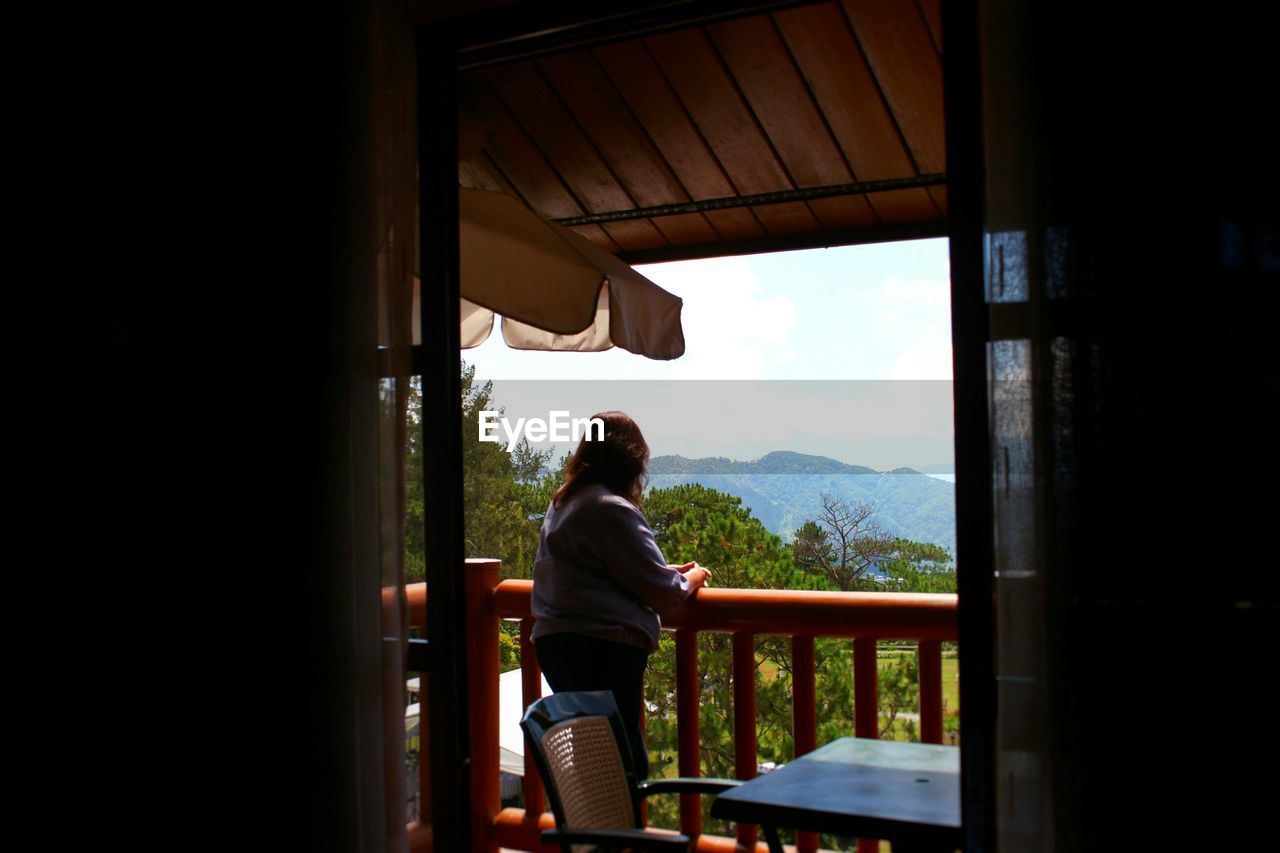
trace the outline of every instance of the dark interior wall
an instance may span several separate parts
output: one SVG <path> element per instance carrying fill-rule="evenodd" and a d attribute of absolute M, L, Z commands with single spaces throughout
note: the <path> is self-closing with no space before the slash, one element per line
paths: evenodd
<path fill-rule="evenodd" d="M 306 54 L 317 78 L 300 74 L 310 91 L 301 117 L 315 132 L 305 134 L 304 162 L 317 191 L 300 196 L 317 205 L 314 211 L 298 211 L 315 232 L 299 246 L 324 266 L 290 282 L 306 308 L 295 334 L 299 344 L 294 403 L 285 403 L 301 441 L 294 449 L 299 483 L 298 594 L 304 620 L 292 673 L 298 688 L 298 734 L 303 741 L 302 824 L 306 850 L 380 851 L 396 849 L 386 838 L 381 701 L 380 559 L 378 533 L 378 384 L 375 361 L 376 337 L 375 159 L 373 150 L 372 3 L 348 2 L 325 9 L 316 32 L 324 39 Z"/>
<path fill-rule="evenodd" d="M 998 732 L 1032 731 L 1036 737 L 1005 741 L 1036 754 L 1047 798 L 1029 812 L 1010 804 L 1004 816 L 1034 814 L 1062 850 L 1147 849 L 1156 842 L 1229 844 L 1257 838 L 1270 817 L 1266 802 L 1277 752 L 1268 682 L 1274 681 L 1278 595 L 1269 535 L 1276 506 L 1269 467 L 1276 434 L 1271 414 L 1280 402 L 1280 362 L 1274 349 L 1280 263 L 1276 176 L 1268 165 L 1280 148 L 1269 102 L 1276 74 L 1266 41 L 1274 29 L 1265 12 L 1229 2 L 1193 19 L 1106 4 L 1026 4 L 993 0 L 984 4 L 988 285 L 993 331 L 1029 352 L 1028 454 L 1002 473 L 1027 477 L 1025 526 L 1038 576 L 1029 596 L 1002 580 L 1000 652 L 1010 662 L 1027 646 L 1044 645 L 1031 667 L 1040 693 L 1024 702 L 1002 703 Z M 1031 831 L 1008 836 L 1014 848 L 1037 836 Z"/>
<path fill-rule="evenodd" d="M 380 699 L 376 342 L 369 65 L 370 3 L 344 0 L 233 22 L 229 33 L 212 20 L 165 32 L 166 50 L 188 55 L 168 66 L 146 61 L 134 87 L 161 128 L 132 129 L 130 180 L 142 174 L 180 188 L 186 207 L 150 206 L 145 227 L 118 239 L 132 261 L 126 276 L 100 279 L 112 341 L 102 364 L 91 358 L 82 368 L 113 381 L 94 413 L 94 453 L 110 463 L 96 487 L 108 490 L 87 514 L 112 532 L 99 587 L 122 599 L 94 648 L 109 678 L 89 691 L 85 765 L 106 775 L 90 798 L 113 795 L 131 774 L 148 781 L 110 810 L 131 839 L 171 846 L 326 851 L 385 850 Z M 154 288 L 137 286 L 149 271 L 159 272 Z M 190 123 L 179 123 L 177 104 L 192 111 Z"/>
<path fill-rule="evenodd" d="M 313 364 L 302 371 L 313 405 L 304 405 L 300 420 L 312 437 L 313 456 L 303 461 L 314 489 L 302 503 L 311 514 L 305 525 L 308 620 L 303 690 L 310 722 L 308 758 L 323 783 L 309 812 L 307 848 L 376 852 L 397 849 L 386 837 L 383 742 L 380 601 L 381 581 L 378 502 L 378 382 L 375 362 L 376 328 L 375 158 L 373 148 L 373 2 L 338 5 L 332 60 L 335 76 L 332 112 L 323 117 L 332 123 L 330 225 L 327 250 L 331 259 L 327 276 L 317 278 L 311 329 Z M 318 242 L 308 242 L 308 251 L 325 251 Z"/>

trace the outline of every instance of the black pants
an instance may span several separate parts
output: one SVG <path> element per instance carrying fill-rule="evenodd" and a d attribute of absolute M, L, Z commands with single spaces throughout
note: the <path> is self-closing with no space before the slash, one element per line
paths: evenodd
<path fill-rule="evenodd" d="M 649 652 L 639 647 L 572 633 L 559 633 L 535 639 L 538 662 L 553 692 L 576 691 L 612 691 L 626 730 L 638 780 L 648 778 L 649 766 L 641 722 L 644 674 Z"/>

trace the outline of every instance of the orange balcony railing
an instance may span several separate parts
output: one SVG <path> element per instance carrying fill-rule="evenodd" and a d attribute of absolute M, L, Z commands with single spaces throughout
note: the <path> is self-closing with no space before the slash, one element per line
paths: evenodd
<path fill-rule="evenodd" d="M 699 631 L 732 635 L 735 777 L 745 780 L 757 775 L 755 640 L 757 635 L 788 636 L 792 650 L 794 750 L 797 756 L 816 749 L 815 637 L 851 638 L 853 642 L 855 736 L 878 737 L 876 645 L 879 640 L 918 641 L 920 693 L 920 735 L 925 743 L 943 742 L 942 642 L 956 640 L 956 595 L 942 594 L 703 589 L 663 623 L 676 634 L 676 689 L 679 775 L 700 776 L 697 638 Z M 468 662 L 472 768 L 472 829 L 477 849 L 553 850 L 539 843 L 540 830 L 555 825 L 545 806 L 545 794 L 531 755 L 525 757 L 524 796 L 526 809 L 501 809 L 499 796 L 498 691 L 498 622 L 503 619 L 520 619 L 523 697 L 526 706 L 540 697 L 541 677 L 532 640 L 531 581 L 500 580 L 497 560 L 468 560 L 466 581 L 469 635 Z M 698 838 L 698 850 L 721 853 L 766 848 L 756 840 L 756 827 L 739 825 L 734 839 L 701 834 L 701 810 L 697 795 L 684 795 L 680 804 L 681 833 Z M 425 616 L 425 590 L 418 584 L 408 590 L 415 625 Z M 816 851 L 817 835 L 798 833 L 797 850 Z"/>

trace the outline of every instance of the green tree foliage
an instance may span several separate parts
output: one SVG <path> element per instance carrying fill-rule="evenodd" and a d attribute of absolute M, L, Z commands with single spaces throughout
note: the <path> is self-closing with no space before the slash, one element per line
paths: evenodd
<path fill-rule="evenodd" d="M 846 591 L 859 589 L 862 581 L 877 563 L 891 556 L 894 539 L 874 520 L 875 506 L 866 502 L 849 503 L 824 491 L 821 495 L 822 509 L 817 521 L 808 521 L 797 530 L 792 546 L 795 559 L 808 573 L 823 578 L 835 589 Z"/>
<path fill-rule="evenodd" d="M 955 569 L 949 565 L 933 566 L 918 563 L 902 557 L 897 557 L 882 564 L 888 579 L 881 583 L 876 584 L 875 588 L 883 591 L 923 593 L 956 593 L 957 585 Z"/>
<path fill-rule="evenodd" d="M 765 588 L 814 588 L 814 581 L 796 567 L 790 548 L 741 505 L 741 499 L 695 484 L 649 491 L 643 509 L 666 559 L 679 565 L 695 559 L 713 571 L 712 587 Z M 711 776 L 734 776 L 733 723 L 732 640 L 727 634 L 699 634 L 698 677 L 701 774 Z M 786 761 L 792 754 L 790 711 L 790 676 L 779 664 L 789 665 L 788 640 L 778 637 L 758 637 L 755 655 L 764 662 L 756 670 L 758 753 L 761 761 Z M 677 751 L 674 635 L 663 633 L 658 651 L 651 657 L 646 680 L 647 741 L 654 775 L 674 775 Z M 655 799 L 650 805 L 650 821 L 656 825 L 674 827 L 678 822 L 678 803 L 675 797 Z"/>
<path fill-rule="evenodd" d="M 463 485 L 465 554 L 471 557 L 495 557 L 501 560 L 503 578 L 530 578 L 539 538 L 539 530 L 552 494 L 559 483 L 559 473 L 545 470 L 551 453 L 533 449 L 524 438 L 509 454 L 502 444 L 478 441 L 479 413 L 484 410 L 503 412 L 493 398 L 492 382 L 475 383 L 475 368 L 463 362 L 461 377 L 461 404 L 464 481 Z M 407 406 L 408 416 L 406 464 L 405 571 L 407 582 L 416 582 L 425 579 L 423 457 L 421 422 L 423 415 L 419 379 L 411 380 Z M 504 621 L 500 639 L 501 667 L 503 671 L 520 666 L 519 624 Z"/>
<path fill-rule="evenodd" d="M 687 484 L 664 489 L 651 489 L 645 497 L 643 509 L 663 553 L 669 562 L 679 564 L 694 560 L 714 570 L 713 586 L 735 588 L 818 588 L 797 567 L 787 547 L 742 505 L 740 499 L 697 484 Z"/>
<path fill-rule="evenodd" d="M 895 655 L 889 659 L 887 665 L 878 667 L 877 686 L 879 705 L 877 737 L 893 739 L 893 730 L 901 714 L 918 710 L 918 656 L 913 654 Z M 919 741 L 915 720 L 902 718 L 904 740 Z"/>
<path fill-rule="evenodd" d="M 424 526 L 425 510 L 424 503 L 422 433 L 421 429 L 422 403 L 420 389 L 420 378 L 415 376 L 408 383 L 407 417 L 404 480 L 404 497 L 405 513 L 403 526 L 404 538 L 404 570 L 406 583 L 419 582 L 425 579 L 425 530 Z"/>
<path fill-rule="evenodd" d="M 955 573 L 950 566 L 951 554 L 946 548 L 934 544 L 916 542 L 891 536 L 874 519 L 875 507 L 866 503 L 851 504 L 824 492 L 821 497 L 823 507 L 818 519 L 807 521 L 796 530 L 791 546 L 795 561 L 805 573 L 824 582 L 823 588 L 847 591 L 955 592 Z"/>
<path fill-rule="evenodd" d="M 674 564 L 696 559 L 713 570 L 714 587 L 785 589 L 863 589 L 919 591 L 954 591 L 954 571 L 928 565 L 950 561 L 949 552 L 937 546 L 889 537 L 870 520 L 870 510 L 844 531 L 844 565 L 854 567 L 856 559 L 865 559 L 849 577 L 818 570 L 797 560 L 797 548 L 771 533 L 741 505 L 741 499 L 695 484 L 649 491 L 643 508 L 666 558 Z M 728 635 L 708 633 L 699 636 L 698 681 L 699 687 L 700 773 L 710 776 L 734 776 L 732 640 Z M 758 761 L 786 762 L 793 756 L 791 705 L 792 689 L 790 641 L 783 637 L 759 636 L 756 640 L 756 682 Z M 854 733 L 854 701 L 851 642 L 844 639 L 819 639 L 815 644 L 818 741 L 822 743 Z M 654 775 L 676 775 L 677 750 L 674 635 L 664 632 L 646 678 L 647 736 Z M 880 736 L 918 739 L 915 721 L 902 715 L 918 709 L 918 673 L 914 653 L 887 655 L 878 670 L 878 715 Z M 649 816 L 654 825 L 673 827 L 678 825 L 678 804 L 673 797 L 652 801 Z M 802 526 L 800 536 L 808 535 L 814 550 L 835 554 L 827 530 L 816 521 Z M 866 571 L 876 564 L 896 579 L 892 584 L 876 584 Z M 731 833 L 729 826 L 715 826 L 704 802 L 704 824 L 709 832 Z M 854 542 L 854 532 L 874 533 L 875 542 Z M 837 519 L 848 517 L 837 506 Z"/>
<path fill-rule="evenodd" d="M 502 444 L 478 441 L 479 413 L 484 410 L 502 411 L 492 396 L 492 382 L 475 383 L 474 368 L 463 363 L 461 405 L 464 477 L 463 487 L 466 556 L 501 558 L 504 577 L 529 578 L 536 550 L 540 525 L 554 488 L 551 475 L 544 470 L 551 453 L 536 451 L 524 440 L 509 454 Z M 425 506 L 422 479 L 423 452 L 421 434 L 422 402 L 416 378 L 411 384 L 408 400 L 408 443 L 406 457 L 405 579 L 417 582 L 425 577 L 425 560 L 423 539 Z"/>
<path fill-rule="evenodd" d="M 515 627 L 515 631 L 508 628 L 505 622 L 499 637 L 499 672 L 505 672 L 521 667 L 518 623 L 510 623 Z"/>

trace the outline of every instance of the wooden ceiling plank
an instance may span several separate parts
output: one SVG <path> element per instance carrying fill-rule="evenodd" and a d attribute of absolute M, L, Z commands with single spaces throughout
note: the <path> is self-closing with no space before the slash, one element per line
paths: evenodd
<path fill-rule="evenodd" d="M 546 78 L 631 196 L 642 207 L 686 201 L 690 198 L 679 180 L 629 107 L 591 54 L 585 50 L 542 60 L 539 65 Z"/>
<path fill-rule="evenodd" d="M 859 195 L 810 200 L 808 204 L 821 223 L 824 229 L 844 229 L 879 225 L 879 220 L 875 212 L 868 203 L 865 195 Z"/>
<path fill-rule="evenodd" d="M 541 214 L 550 218 L 580 216 L 585 212 L 576 198 L 562 182 L 560 176 L 551 166 L 521 128 L 481 81 L 464 77 L 459 84 L 459 100 L 460 122 L 484 129 L 479 134 L 483 152 L 501 172 L 522 199 Z"/>
<path fill-rule="evenodd" d="M 712 242 L 722 237 L 703 215 L 697 214 L 681 214 L 671 216 L 657 217 L 649 220 L 672 245 Z"/>
<path fill-rule="evenodd" d="M 870 202 L 883 224 L 897 224 L 909 222 L 925 222 L 939 219 L 938 213 L 926 188 L 897 190 L 874 193 L 869 195 Z"/>
<path fill-rule="evenodd" d="M 789 202 L 756 206 L 751 208 L 766 230 L 769 236 L 775 236 L 816 231 L 821 227 L 805 202 Z"/>
<path fill-rule="evenodd" d="M 941 0 L 918 0 L 919 6 L 927 24 L 936 49 L 941 54 L 943 48 L 942 33 L 942 23 Z"/>
<path fill-rule="evenodd" d="M 478 150 L 474 156 L 466 160 L 459 160 L 459 180 L 460 186 L 472 187 L 506 194 L 524 201 L 522 195 L 506 176 L 501 168 L 482 150 Z"/>
<path fill-rule="evenodd" d="M 870 66 L 909 147 L 916 165 L 922 173 L 945 172 L 945 149 L 941 60 L 923 15 L 916 3 L 899 0 L 843 0 L 843 5 Z"/>
<path fill-rule="evenodd" d="M 747 194 L 792 189 L 792 182 L 767 141 L 705 33 L 700 29 L 690 29 L 648 38 L 645 43 L 738 192 Z"/>
<path fill-rule="evenodd" d="M 487 72 L 483 75 L 497 96 L 589 212 L 630 209 L 636 205 L 533 63 L 522 63 Z"/>
<path fill-rule="evenodd" d="M 913 176 L 915 170 L 874 78 L 842 12 L 833 2 L 821 5 L 777 12 L 773 17 L 858 180 L 880 180 Z"/>
<path fill-rule="evenodd" d="M 756 239 L 764 237 L 766 233 L 755 216 L 747 209 L 740 208 L 709 211 L 704 214 L 709 221 L 725 240 L 733 240 Z"/>
<path fill-rule="evenodd" d="M 612 254 L 618 254 L 621 250 L 617 243 L 598 225 L 583 225 L 581 226 L 573 226 L 569 228 Z"/>
<path fill-rule="evenodd" d="M 507 188 L 493 173 L 489 167 L 487 159 L 482 154 L 470 159 L 460 160 L 459 165 L 459 185 L 463 187 L 481 189 L 500 192 L 508 192 Z"/>
<path fill-rule="evenodd" d="M 626 42 L 594 49 L 593 54 L 640 122 L 691 198 L 704 199 L 734 195 L 735 191 L 722 169 L 648 51 L 640 42 Z"/>
<path fill-rule="evenodd" d="M 648 219 L 635 219 L 606 223 L 601 226 L 618 245 L 622 251 L 651 248 L 668 245 L 666 238 Z"/>
<path fill-rule="evenodd" d="M 754 16 L 708 27 L 708 33 L 790 176 L 799 187 L 825 186 L 853 182 L 853 176 L 821 116 L 807 87 L 773 22 L 768 16 Z"/>
<path fill-rule="evenodd" d="M 948 210 L 946 185 L 929 187 L 928 191 L 941 217 L 946 218 Z"/>

